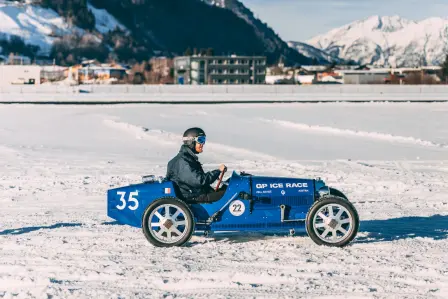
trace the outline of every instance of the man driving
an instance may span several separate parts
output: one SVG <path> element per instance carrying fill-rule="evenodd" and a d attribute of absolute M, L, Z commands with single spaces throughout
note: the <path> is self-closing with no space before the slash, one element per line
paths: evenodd
<path fill-rule="evenodd" d="M 205 173 L 199 160 L 197 154 L 202 153 L 206 138 L 205 132 L 200 128 L 194 127 L 185 131 L 183 135 L 183 143 L 178 154 L 168 162 L 166 178 L 174 183 L 176 189 L 176 194 L 180 195 L 187 201 L 201 203 L 209 203 L 217 201 L 223 196 L 226 188 L 224 185 L 222 189 L 215 192 L 210 185 L 219 177 L 220 173 L 226 170 L 226 166 L 222 164 L 216 169 Z"/>

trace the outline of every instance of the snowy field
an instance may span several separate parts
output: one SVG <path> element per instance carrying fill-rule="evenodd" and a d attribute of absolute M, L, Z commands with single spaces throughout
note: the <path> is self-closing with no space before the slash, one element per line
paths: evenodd
<path fill-rule="evenodd" d="M 1 196 L 0 201 L 0 297 L 7 298 L 311 298 L 448 298 L 448 103 L 328 103 L 320 104 L 150 105 L 60 106 L 0 105 Z M 224 163 L 232 170 L 279 176 L 320 177 L 347 194 L 360 214 L 361 224 L 358 236 L 350 246 L 341 249 L 316 246 L 303 230 L 295 237 L 265 234 L 216 234 L 209 237 L 195 235 L 186 247 L 167 249 L 155 248 L 146 241 L 140 229 L 119 225 L 106 216 L 106 192 L 109 188 L 140 182 L 142 174 L 164 175 L 167 161 L 178 152 L 182 131 L 191 126 L 202 126 L 208 135 L 208 142 L 200 158 L 207 170 Z"/>

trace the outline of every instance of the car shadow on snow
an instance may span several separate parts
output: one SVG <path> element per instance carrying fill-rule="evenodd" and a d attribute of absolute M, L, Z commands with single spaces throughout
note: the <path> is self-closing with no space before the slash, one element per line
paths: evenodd
<path fill-rule="evenodd" d="M 434 216 L 422 217 L 404 217 L 381 220 L 375 220 L 361 221 L 358 237 L 354 241 L 354 243 L 370 243 L 415 238 L 429 238 L 435 240 L 448 239 L 448 215 L 432 215 Z M 360 233 L 363 235 L 367 233 L 367 235 L 361 237 Z"/>
<path fill-rule="evenodd" d="M 114 220 L 115 221 L 103 222 L 102 221 L 101 225 L 113 225 L 126 226 L 118 221 Z"/>
<path fill-rule="evenodd" d="M 9 229 L 1 231 L 0 230 L 0 235 L 19 235 L 24 234 L 43 229 L 55 229 L 63 227 L 78 227 L 84 225 L 81 223 L 57 223 L 52 225 L 46 226 L 37 226 L 25 227 L 13 229 Z"/>
<path fill-rule="evenodd" d="M 448 239 L 448 215 L 435 215 L 426 217 L 404 217 L 381 220 L 371 220 L 361 221 L 358 235 L 352 243 L 371 243 L 416 238 L 429 238 L 433 240 L 439 240 Z M 200 238 L 190 243 L 190 247 L 212 240 L 216 242 L 233 243 L 243 243 L 263 240 L 276 239 L 288 237 L 288 233 L 263 231 L 261 232 L 216 232 L 211 234 L 206 238 L 202 239 L 200 233 L 193 234 Z M 295 229 L 295 236 L 304 237 L 308 236 L 304 227 L 301 229 Z"/>

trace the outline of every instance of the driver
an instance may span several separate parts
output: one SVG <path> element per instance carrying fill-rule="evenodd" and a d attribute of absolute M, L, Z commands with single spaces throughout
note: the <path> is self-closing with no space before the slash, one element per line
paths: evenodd
<path fill-rule="evenodd" d="M 195 127 L 185 131 L 183 135 L 183 143 L 178 154 L 168 162 L 166 178 L 174 183 L 178 195 L 183 197 L 184 200 L 201 203 L 209 203 L 217 201 L 222 197 L 225 191 L 226 187 L 224 187 L 215 192 L 209 184 L 213 183 L 226 168 L 224 164 L 220 164 L 219 168 L 205 173 L 199 160 L 197 154 L 201 153 L 206 140 L 205 132 L 200 128 Z"/>

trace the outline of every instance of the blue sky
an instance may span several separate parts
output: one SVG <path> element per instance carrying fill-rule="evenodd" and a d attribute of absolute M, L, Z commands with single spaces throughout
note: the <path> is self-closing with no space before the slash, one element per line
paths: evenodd
<path fill-rule="evenodd" d="M 405 18 L 417 21 L 433 16 L 444 17 L 448 17 L 448 0 L 239 0 L 253 11 L 255 15 L 270 26 L 284 40 L 304 41 L 319 34 L 324 33 L 334 28 L 339 27 L 356 20 L 363 19 L 370 16 L 375 15 L 387 16 L 398 15 Z"/>

